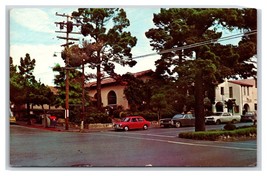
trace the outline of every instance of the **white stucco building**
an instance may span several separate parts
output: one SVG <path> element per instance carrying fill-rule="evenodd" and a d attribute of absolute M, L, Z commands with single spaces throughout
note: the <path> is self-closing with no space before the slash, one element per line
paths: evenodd
<path fill-rule="evenodd" d="M 215 103 L 213 109 L 214 112 L 223 111 L 229 111 L 233 113 L 234 114 L 241 114 L 246 111 L 257 111 L 257 81 L 254 79 L 245 79 L 243 80 L 226 80 L 223 83 L 219 84 L 215 91 Z M 234 102 L 233 108 L 232 110 L 228 108 L 227 109 L 226 102 L 230 101 Z"/>
<path fill-rule="evenodd" d="M 119 105 L 126 109 L 130 108 L 128 101 L 125 96 L 124 94 L 124 90 L 127 85 L 127 83 L 126 82 L 122 82 L 118 83 L 114 78 L 106 78 L 101 81 L 101 95 L 103 106 L 103 107 L 115 105 Z M 144 82 L 150 79 L 153 72 L 152 70 L 144 70 L 146 71 L 136 72 L 138 73 L 133 73 L 133 76 L 144 81 Z M 94 97 L 95 98 L 91 101 L 96 101 L 97 90 L 96 89 L 96 82 L 92 82 L 85 85 L 90 97 Z"/>

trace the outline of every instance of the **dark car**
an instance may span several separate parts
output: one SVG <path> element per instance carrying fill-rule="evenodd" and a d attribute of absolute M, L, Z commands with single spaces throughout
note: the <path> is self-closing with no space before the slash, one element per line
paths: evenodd
<path fill-rule="evenodd" d="M 244 122 L 253 122 L 257 120 L 256 118 L 257 118 L 256 112 L 249 111 L 251 112 L 247 112 L 243 115 L 241 115 L 241 120 L 239 121 Z"/>
<path fill-rule="evenodd" d="M 194 126 L 195 124 L 195 117 L 191 114 L 178 114 L 174 115 L 172 118 L 168 118 L 162 119 L 160 121 L 160 126 L 169 127 L 174 127 L 178 128 L 184 126 Z"/>
<path fill-rule="evenodd" d="M 172 123 L 171 118 L 162 118 L 164 119 L 160 119 L 160 126 L 167 127 L 172 127 L 172 125 L 171 121 Z"/>
<path fill-rule="evenodd" d="M 113 128 L 116 130 L 123 130 L 127 131 L 131 129 L 142 129 L 147 130 L 151 123 L 150 122 L 145 120 L 142 116 L 128 116 L 124 118 L 123 117 L 121 121 L 117 122 L 116 121 L 113 125 Z"/>

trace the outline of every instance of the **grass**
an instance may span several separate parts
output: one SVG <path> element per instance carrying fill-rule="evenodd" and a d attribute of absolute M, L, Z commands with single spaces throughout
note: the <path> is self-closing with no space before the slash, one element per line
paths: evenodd
<path fill-rule="evenodd" d="M 256 126 L 248 126 L 244 127 L 239 127 L 233 130 L 212 130 L 208 131 L 190 132 L 185 132 L 179 133 L 179 137 L 182 138 L 192 139 L 199 140 L 209 140 L 213 141 L 220 140 L 240 140 L 256 138 L 257 134 L 257 130 Z"/>

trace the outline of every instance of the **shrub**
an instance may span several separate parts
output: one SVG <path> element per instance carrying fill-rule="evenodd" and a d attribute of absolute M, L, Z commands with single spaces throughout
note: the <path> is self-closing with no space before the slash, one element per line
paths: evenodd
<path fill-rule="evenodd" d="M 157 113 L 153 112 L 145 111 L 141 112 L 139 112 L 138 115 L 142 116 L 148 121 L 157 121 Z"/>
<path fill-rule="evenodd" d="M 236 130 L 214 130 L 210 131 L 192 132 L 185 132 L 179 133 L 179 137 L 182 138 L 192 139 L 201 140 L 217 140 L 221 138 L 222 136 L 237 137 L 241 137 L 246 136 L 248 137 L 252 135 L 256 135 L 257 133 L 257 128 L 253 126 L 252 127 L 235 129 Z M 231 127 L 232 129 L 232 126 Z"/>
<path fill-rule="evenodd" d="M 204 131 L 202 132 L 188 132 L 180 133 L 179 136 L 181 138 L 193 139 L 200 140 L 211 140 L 213 141 L 218 139 L 220 135 L 220 132 L 218 131 L 210 131 L 208 132 Z"/>
<path fill-rule="evenodd" d="M 111 123 L 112 121 L 112 119 L 105 113 L 98 112 L 94 113 L 90 113 L 86 114 L 85 121 L 86 124 L 97 123 Z"/>

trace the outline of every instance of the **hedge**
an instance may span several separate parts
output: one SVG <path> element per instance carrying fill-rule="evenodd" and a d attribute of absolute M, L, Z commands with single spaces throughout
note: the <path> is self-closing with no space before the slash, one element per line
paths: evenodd
<path fill-rule="evenodd" d="M 208 131 L 190 132 L 183 132 L 178 135 L 181 138 L 193 139 L 198 140 L 213 140 L 211 141 L 219 140 L 225 137 L 226 138 L 232 138 L 247 137 L 256 136 L 257 134 L 257 128 L 253 126 L 245 128 L 240 128 L 233 130 L 214 130 Z"/>

